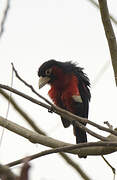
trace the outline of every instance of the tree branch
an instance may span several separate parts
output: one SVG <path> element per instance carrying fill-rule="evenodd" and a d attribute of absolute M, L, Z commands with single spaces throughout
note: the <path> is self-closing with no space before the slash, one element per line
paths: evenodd
<path fill-rule="evenodd" d="M 114 70 L 114 72 L 116 84 L 117 87 L 117 46 L 116 39 L 113 29 L 109 16 L 109 13 L 107 4 L 107 0 L 98 0 L 99 3 L 101 16 L 105 32 L 109 47 L 112 61 L 113 68 Z"/>
<path fill-rule="evenodd" d="M 111 169 L 115 177 L 116 171 L 116 169 L 106 160 L 104 156 L 101 156 L 106 163 Z"/>
<path fill-rule="evenodd" d="M 52 107 L 40 102 L 41 101 L 38 101 L 35 99 L 29 96 L 24 94 L 25 93 L 22 93 L 17 90 L 7 86 L 3 85 L 0 84 L 0 88 L 1 87 L 8 90 L 13 92 L 31 101 L 32 102 L 33 102 L 48 109 L 49 110 L 54 112 L 67 119 L 72 123 L 70 124 L 74 124 L 75 122 L 75 125 L 83 129 L 88 133 L 93 136 L 103 141 L 106 141 L 106 138 L 92 131 L 80 123 L 80 122 L 84 122 L 88 121 L 87 119 L 79 117 L 63 109 L 62 109 L 59 107 L 52 104 Z"/>
<path fill-rule="evenodd" d="M 26 157 L 30 159 L 28 160 L 33 160 L 40 157 L 51 154 L 61 152 L 71 151 L 76 149 L 79 148 L 79 149 L 82 148 L 98 147 L 102 146 L 106 148 L 107 147 L 111 146 L 112 147 L 116 147 L 117 149 L 117 142 L 91 142 L 87 143 L 82 143 L 75 145 L 73 145 L 62 147 L 52 149 L 43 151 L 39 153 Z M 23 163 L 24 158 L 23 158 L 21 159 L 20 159 L 16 161 L 14 161 L 10 163 L 6 164 L 6 166 L 13 167 L 11 166 L 15 166 L 19 164 Z M 104 158 L 103 155 L 102 157 Z"/>
<path fill-rule="evenodd" d="M 38 143 L 43 145 L 46 146 L 54 148 L 64 147 L 65 146 L 70 146 L 74 144 L 72 144 L 67 143 L 57 140 L 56 140 L 52 138 L 41 135 L 40 135 L 37 133 L 27 129 L 8 120 L 7 121 L 2 117 L 0 117 L 0 126 L 2 126 L 15 133 L 27 139 L 33 143 Z M 74 145 L 76 146 L 74 147 L 78 149 L 70 150 L 65 150 L 65 152 L 72 153 L 72 154 L 85 155 L 103 155 L 111 153 L 116 151 L 117 149 L 117 143 L 114 143 L 115 142 L 117 142 L 117 137 L 112 135 L 111 135 L 107 137 L 107 139 L 109 142 L 101 142 L 104 143 L 110 143 L 111 140 L 112 141 L 114 141 L 113 143 L 111 141 L 111 143 L 111 147 L 110 144 L 106 144 L 108 145 L 105 147 L 102 145 L 97 148 L 97 146 L 92 147 L 82 147 L 82 149 L 81 150 L 81 146 L 85 145 L 85 143 L 83 144 Z M 87 142 L 86 145 L 87 146 Z"/>
<path fill-rule="evenodd" d="M 87 0 L 95 6 L 95 7 L 99 9 L 99 7 L 98 3 L 97 3 L 93 0 Z M 115 25 L 117 25 L 117 20 L 112 16 L 114 15 L 109 14 L 110 18 Z"/>
<path fill-rule="evenodd" d="M 10 169 L 9 170 L 8 166 L 4 166 L 0 164 L 0 176 L 1 180 L 3 178 L 5 178 L 5 180 L 18 180 L 18 176 L 14 175 Z"/>
<path fill-rule="evenodd" d="M 12 96 L 10 99 L 11 106 L 12 105 L 17 112 L 23 117 L 36 132 L 43 135 L 47 136 L 45 132 L 43 131 L 38 127 L 37 126 L 34 122 L 27 114 L 16 102 Z M 61 157 L 65 160 L 65 163 L 66 161 L 69 165 L 70 166 L 74 169 L 75 169 L 78 174 L 80 174 L 81 177 L 86 180 L 90 180 L 90 179 L 87 174 L 83 171 L 80 165 L 70 158 L 67 154 L 61 152 L 59 153 Z M 5 99 L 9 100 L 9 96 L 6 92 L 1 89 L 0 90 L 0 94 L 2 94 Z"/>
<path fill-rule="evenodd" d="M 52 106 L 52 103 L 48 100 L 35 91 L 35 90 L 32 85 L 29 84 L 24 80 L 20 77 L 13 64 L 14 63 L 11 63 L 13 70 L 15 73 L 16 77 L 28 87 L 32 90 L 32 92 L 36 94 L 36 95 L 42 99 L 47 103 Z"/>
<path fill-rule="evenodd" d="M 78 117 L 78 116 L 75 115 L 65 110 L 60 108 L 57 106 L 56 106 L 49 101 L 44 97 L 38 93 L 36 91 L 33 87 L 33 86 L 28 83 L 23 79 L 20 76 L 14 66 L 12 62 L 12 67 L 15 73 L 16 77 L 28 87 L 39 97 L 44 100 L 44 101 L 50 105 L 51 105 L 51 109 L 47 111 L 52 112 L 54 112 L 60 115 L 64 118 L 68 119 L 73 125 L 74 121 L 71 120 L 71 119 L 73 116 L 77 118 L 78 118 Z M 91 135 L 92 135 L 97 138 L 101 140 L 105 140 L 104 137 L 103 137 L 99 135 L 94 132 L 93 132 L 81 124 L 77 123 L 80 122 L 89 123 L 89 124 L 94 126 L 101 130 L 112 133 L 112 134 L 117 135 L 117 132 L 112 130 L 113 129 L 107 128 L 106 128 L 90 121 L 87 119 L 79 117 L 76 121 L 79 121 L 75 124 L 77 124 L 77 126 L 79 126 Z M 64 116 L 67 112 L 68 116 L 68 117 L 66 117 Z M 61 111 L 62 112 L 63 112 L 63 117 L 62 115 Z M 70 115 L 70 119 L 69 116 L 69 114 Z"/>
<path fill-rule="evenodd" d="M 80 122 L 87 123 L 99 129 L 110 133 L 117 136 L 117 132 L 108 128 L 106 128 L 91 121 L 85 118 L 83 118 L 71 113 L 71 112 L 65 110 L 59 107 L 52 104 L 52 107 L 46 104 L 39 101 L 38 100 L 31 97 L 15 89 L 5 85 L 0 84 L 0 88 L 2 88 L 12 92 L 23 97 L 28 100 L 47 109 L 49 110 L 47 111 L 52 111 L 61 116 L 67 119 L 72 123 L 74 123 L 75 120 L 78 125 L 77 121 L 78 122 Z M 84 127 L 87 132 L 90 133 L 88 132 L 86 127 Z M 101 137 L 99 138 L 97 134 L 97 136 L 97 138 L 98 138 L 101 139 Z M 94 138 L 95 136 L 96 138 L 95 134 L 96 135 L 95 133 Z M 80 125 L 82 126 L 81 123 Z"/>
<path fill-rule="evenodd" d="M 1 30 L 0 31 L 0 38 L 1 38 L 4 31 L 4 25 L 6 21 L 8 14 L 8 12 L 10 8 L 10 0 L 7 0 L 6 8 L 5 8 L 2 21 L 1 20 L 0 26 Z"/>

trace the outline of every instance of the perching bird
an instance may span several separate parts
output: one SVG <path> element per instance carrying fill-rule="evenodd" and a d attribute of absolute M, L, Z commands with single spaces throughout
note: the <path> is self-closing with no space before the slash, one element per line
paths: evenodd
<path fill-rule="evenodd" d="M 51 88 L 48 93 L 53 102 L 58 106 L 73 113 L 73 114 L 77 115 L 81 117 L 87 118 L 88 116 L 89 103 L 91 96 L 89 88 L 90 86 L 89 78 L 87 76 L 83 71 L 83 68 L 75 66 L 77 65 L 71 62 L 61 62 L 54 60 L 50 60 L 46 62 L 42 64 L 38 71 L 38 76 L 40 77 L 39 82 L 39 88 L 41 88 L 46 84 L 50 84 Z M 87 136 L 85 131 L 80 128 L 74 126 L 74 134 L 76 137 L 76 143 L 82 143 L 87 142 Z M 66 128 L 70 126 L 70 122 L 68 120 L 61 117 L 62 122 L 64 127 Z"/>

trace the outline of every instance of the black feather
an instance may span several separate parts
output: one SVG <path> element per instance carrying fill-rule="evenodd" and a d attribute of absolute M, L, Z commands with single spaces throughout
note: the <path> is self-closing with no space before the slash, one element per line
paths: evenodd
<path fill-rule="evenodd" d="M 64 73 L 71 74 L 71 73 L 75 75 L 78 79 L 78 87 L 82 101 L 82 103 L 78 102 L 74 102 L 74 106 L 76 110 L 75 114 L 81 117 L 88 118 L 89 103 L 91 96 L 90 89 L 90 83 L 89 79 L 85 73 L 82 71 L 85 70 L 81 67 L 78 67 L 77 64 L 70 62 L 72 61 L 64 62 L 60 62 L 52 59 L 46 62 L 39 68 L 38 73 L 39 76 L 45 76 L 45 74 L 44 74 L 47 69 L 52 67 L 53 66 L 57 66 L 61 68 L 64 72 Z M 85 131 L 80 128 L 79 128 L 74 125 L 74 131 L 76 138 L 76 143 L 80 143 L 87 142 L 87 136 Z M 70 122 L 68 120 L 61 117 L 61 118 L 63 125 L 65 128 L 70 126 Z M 62 103 L 60 99 L 58 105 L 62 108 L 66 109 Z M 87 124 L 82 124 L 85 125 Z M 84 157 L 86 157 L 85 155 Z"/>

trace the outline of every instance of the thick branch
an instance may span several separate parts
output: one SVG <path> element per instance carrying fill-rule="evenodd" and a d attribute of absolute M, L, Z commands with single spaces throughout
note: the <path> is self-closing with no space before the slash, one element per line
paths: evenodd
<path fill-rule="evenodd" d="M 116 39 L 113 29 L 109 16 L 109 13 L 107 5 L 107 0 L 98 0 L 100 8 L 101 16 L 104 28 L 108 43 L 110 51 L 112 62 L 113 67 L 115 76 L 116 86 L 117 84 L 117 46 Z"/>
<path fill-rule="evenodd" d="M 57 148 L 67 146 L 74 145 L 72 144 L 71 144 L 56 140 L 52 138 L 41 135 L 40 135 L 37 133 L 31 131 L 8 120 L 3 119 L 5 118 L 0 117 L 0 126 L 2 126 L 13 132 L 14 132 L 25 138 L 29 140 L 33 143 L 38 143 L 48 147 Z M 116 147 L 110 146 L 105 147 L 101 146 L 98 147 L 96 146 L 92 147 L 83 147 L 82 149 L 80 148 L 73 150 L 67 150 L 64 152 L 73 153 L 71 154 L 88 155 L 103 155 L 111 153 L 116 151 L 117 149 Z M 111 141 L 117 141 L 117 137 L 112 135 L 113 136 L 109 136 L 107 139 Z M 79 145 L 79 147 L 83 144 Z"/>

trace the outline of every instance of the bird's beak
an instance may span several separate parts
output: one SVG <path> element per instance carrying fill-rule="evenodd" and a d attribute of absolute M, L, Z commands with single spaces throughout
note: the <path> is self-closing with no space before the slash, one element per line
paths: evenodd
<path fill-rule="evenodd" d="M 40 89 L 44 86 L 50 81 L 50 77 L 43 77 L 41 76 L 39 80 L 39 89 Z"/>

